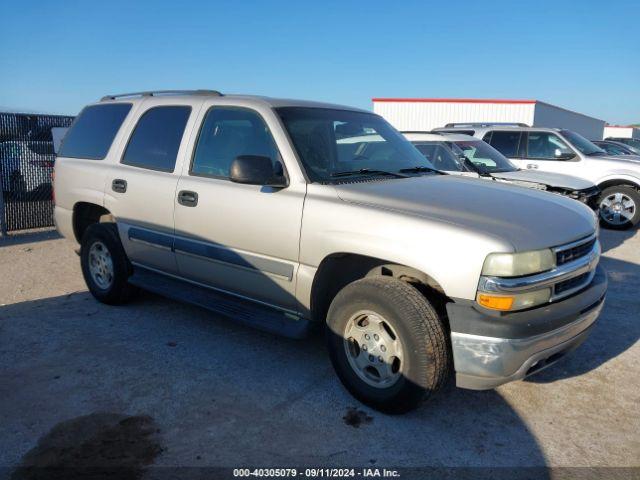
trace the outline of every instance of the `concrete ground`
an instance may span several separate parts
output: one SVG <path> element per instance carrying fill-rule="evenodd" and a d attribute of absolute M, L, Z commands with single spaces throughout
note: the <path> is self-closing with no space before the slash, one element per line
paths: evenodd
<path fill-rule="evenodd" d="M 52 232 L 22 235 L 0 241 L 0 465 L 8 472 L 21 462 L 28 465 L 52 465 L 52 455 L 90 464 L 98 454 L 109 461 L 174 466 L 414 466 L 515 467 L 525 466 L 640 467 L 640 235 L 636 232 L 603 232 L 604 264 L 611 284 L 605 308 L 591 337 L 574 354 L 530 379 L 483 392 L 460 390 L 451 385 L 419 410 L 403 416 L 386 416 L 360 405 L 343 388 L 335 376 L 320 338 L 292 341 L 245 328 L 200 309 L 145 293 L 125 308 L 99 304 L 87 293 L 72 245 Z M 12 478 L 32 478 L 19 470 Z"/>

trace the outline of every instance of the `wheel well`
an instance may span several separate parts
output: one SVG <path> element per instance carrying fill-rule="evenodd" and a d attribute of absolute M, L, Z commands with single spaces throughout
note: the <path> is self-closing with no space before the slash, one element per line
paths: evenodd
<path fill-rule="evenodd" d="M 410 284 L 419 290 L 432 304 L 442 318 L 446 318 L 445 304 L 449 301 L 442 288 L 433 278 L 414 268 L 398 264 L 391 263 L 385 260 L 361 255 L 346 253 L 337 253 L 326 257 L 319 266 L 313 281 L 311 296 L 311 313 L 312 319 L 324 323 L 330 305 L 337 293 L 348 284 L 365 277 L 374 276 L 388 276 L 397 278 Z"/>
<path fill-rule="evenodd" d="M 613 186 L 617 186 L 621 185 L 628 186 L 637 190 L 640 190 L 640 186 L 630 181 L 622 179 L 611 179 L 613 180 L 608 180 L 598 185 L 601 191 L 605 190 L 605 189 Z"/>
<path fill-rule="evenodd" d="M 73 227 L 74 235 L 79 244 L 85 231 L 91 224 L 107 221 L 113 221 L 113 217 L 109 211 L 103 207 L 95 204 L 84 202 L 80 202 L 74 205 L 73 214 Z"/>

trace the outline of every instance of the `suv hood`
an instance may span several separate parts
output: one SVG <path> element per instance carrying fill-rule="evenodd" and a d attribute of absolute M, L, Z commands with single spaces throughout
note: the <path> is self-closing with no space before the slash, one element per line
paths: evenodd
<path fill-rule="evenodd" d="M 532 170 L 518 170 L 511 172 L 491 173 L 492 177 L 506 180 L 537 183 L 552 187 L 569 190 L 582 190 L 594 187 L 594 184 L 587 180 L 572 176 L 563 174 L 540 171 Z"/>
<path fill-rule="evenodd" d="M 554 194 L 500 183 L 457 176 L 430 175 L 403 179 L 395 179 L 335 185 L 338 197 L 345 202 L 369 206 L 421 217 L 434 221 L 450 223 L 469 230 L 483 233 L 510 243 L 516 251 L 534 250 L 556 246 L 575 241 L 594 233 L 596 226 L 596 217 L 590 209 L 579 202 Z M 473 236 L 469 235 L 469 247 L 473 249 Z"/>
<path fill-rule="evenodd" d="M 590 158 L 595 158 L 599 160 L 605 160 L 609 161 L 614 160 L 619 161 L 636 163 L 640 162 L 640 155 L 610 155 L 612 156 L 600 157 L 587 157 Z"/>

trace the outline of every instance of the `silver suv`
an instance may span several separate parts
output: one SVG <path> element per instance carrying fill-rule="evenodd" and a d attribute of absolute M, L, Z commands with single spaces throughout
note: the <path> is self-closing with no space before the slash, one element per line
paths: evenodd
<path fill-rule="evenodd" d="M 315 324 L 326 325 L 328 350 L 338 375 L 350 393 L 371 406 L 389 412 L 406 412 L 443 385 L 453 365 L 458 386 L 485 390 L 543 369 L 585 340 L 603 305 L 607 280 L 598 265 L 600 252 L 596 217 L 589 208 L 570 199 L 522 188 L 437 173 L 405 138 L 376 114 L 338 105 L 197 91 L 193 92 L 153 92 L 105 97 L 81 112 L 66 136 L 55 165 L 56 223 L 61 234 L 79 243 L 82 271 L 90 292 L 102 303 L 123 304 L 140 287 L 202 306 L 265 330 L 300 338 Z"/>
<path fill-rule="evenodd" d="M 470 134 L 487 142 L 521 168 L 572 175 L 590 181 L 599 187 L 602 192 L 598 201 L 600 217 L 604 226 L 615 229 L 628 229 L 640 223 L 640 162 L 636 161 L 628 156 L 610 156 L 603 150 L 577 133 L 564 129 L 482 124 L 459 124 L 451 127 L 435 129 L 435 131 Z"/>

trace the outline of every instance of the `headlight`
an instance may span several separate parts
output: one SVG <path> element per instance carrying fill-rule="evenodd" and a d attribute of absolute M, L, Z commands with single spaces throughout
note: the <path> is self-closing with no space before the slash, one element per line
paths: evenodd
<path fill-rule="evenodd" d="M 518 253 L 495 253 L 489 254 L 485 260 L 482 271 L 482 275 L 487 276 L 510 277 L 522 276 L 547 271 L 555 267 L 555 254 L 549 249 Z"/>

